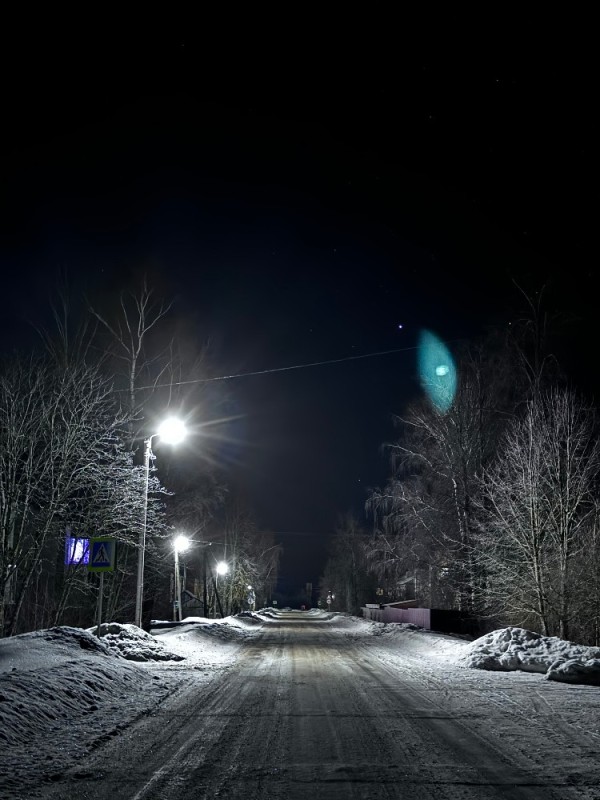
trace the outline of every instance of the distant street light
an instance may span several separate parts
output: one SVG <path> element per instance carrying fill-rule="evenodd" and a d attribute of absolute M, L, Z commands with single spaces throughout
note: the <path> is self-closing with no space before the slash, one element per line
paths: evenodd
<path fill-rule="evenodd" d="M 254 611 L 255 601 L 256 603 L 256 597 L 255 592 L 251 584 L 246 587 L 248 591 L 247 600 L 248 606 L 250 611 Z"/>
<path fill-rule="evenodd" d="M 175 592 L 177 607 L 177 615 L 181 623 L 182 619 L 182 609 L 181 586 L 181 580 L 179 568 L 179 553 L 184 552 L 190 547 L 190 539 L 184 535 L 178 535 L 173 541 L 175 568 Z M 174 614 L 174 621 L 175 619 L 175 612 Z"/>
<path fill-rule="evenodd" d="M 159 427 L 157 431 L 144 441 L 144 459 L 145 481 L 143 511 L 143 522 L 139 540 L 136 599 L 135 618 L 135 624 L 141 628 L 142 622 L 145 546 L 147 523 L 149 479 L 152 439 L 158 436 L 167 443 L 178 444 L 185 438 L 187 432 L 184 423 L 180 420 L 172 417 L 165 420 Z"/>
<path fill-rule="evenodd" d="M 218 577 L 221 575 L 226 575 L 229 571 L 229 565 L 225 561 L 221 561 L 216 564 L 215 568 L 216 574 L 216 578 L 214 583 L 215 587 L 215 593 L 218 605 L 219 605 L 221 616 L 223 616 L 223 610 L 221 606 L 221 602 L 219 598 L 218 591 Z"/>

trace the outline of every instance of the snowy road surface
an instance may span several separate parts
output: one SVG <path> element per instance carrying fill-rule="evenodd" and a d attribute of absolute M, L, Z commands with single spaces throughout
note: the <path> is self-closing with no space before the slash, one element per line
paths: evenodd
<path fill-rule="evenodd" d="M 85 759 L 56 777 L 56 782 L 39 787 L 26 797 L 152 800 L 216 798 L 254 800 L 383 799 L 388 798 L 479 800 L 490 798 L 565 800 L 571 798 L 600 799 L 599 720 L 600 688 L 555 684 L 533 674 L 482 672 L 458 667 L 448 654 L 463 643 L 415 630 L 396 636 L 398 626 L 379 626 L 347 618 L 290 613 L 256 628 L 234 653 L 229 664 L 207 678 L 184 666 L 151 665 L 154 672 L 177 684 L 175 690 L 148 715 L 120 731 Z"/>

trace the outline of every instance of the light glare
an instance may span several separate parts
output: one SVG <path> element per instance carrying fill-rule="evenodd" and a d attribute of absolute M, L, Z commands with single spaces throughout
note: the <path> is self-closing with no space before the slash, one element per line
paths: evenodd
<path fill-rule="evenodd" d="M 220 561 L 216 566 L 216 570 L 218 575 L 224 575 L 229 571 L 229 567 L 227 563 L 223 561 Z"/>
<path fill-rule="evenodd" d="M 188 537 L 184 535 L 178 535 L 174 540 L 173 545 L 176 552 L 183 552 L 188 549 L 190 545 L 190 541 Z"/>
<path fill-rule="evenodd" d="M 437 411 L 442 414 L 446 414 L 452 406 L 456 394 L 458 382 L 457 370 L 452 356 L 448 348 L 441 339 L 430 331 L 422 331 L 419 338 L 418 355 L 418 369 L 421 384 L 429 399 Z"/>
<path fill-rule="evenodd" d="M 158 430 L 158 434 L 162 440 L 169 444 L 179 444 L 185 438 L 187 431 L 184 423 L 180 420 L 174 417 L 170 417 L 161 424 Z"/>

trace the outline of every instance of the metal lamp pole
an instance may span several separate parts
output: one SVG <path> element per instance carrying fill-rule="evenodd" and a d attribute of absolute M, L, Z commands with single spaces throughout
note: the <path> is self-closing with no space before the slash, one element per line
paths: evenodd
<path fill-rule="evenodd" d="M 224 615 L 222 607 L 218 592 L 218 579 L 219 575 L 226 575 L 229 571 L 229 566 L 226 562 L 222 561 L 216 564 L 216 579 L 214 582 L 215 594 L 221 615 L 222 619 Z"/>
<path fill-rule="evenodd" d="M 149 478 L 152 439 L 158 435 L 168 443 L 176 444 L 185 438 L 186 432 L 184 424 L 175 418 L 168 418 L 161 425 L 157 432 L 148 437 L 144 442 L 144 461 L 145 479 L 143 505 L 143 518 L 139 541 L 135 618 L 135 623 L 138 627 L 142 628 L 144 567 L 148 506 Z"/>
<path fill-rule="evenodd" d="M 149 480 L 151 446 L 152 440 L 156 434 L 154 434 L 144 441 L 144 459 L 145 481 L 143 509 L 143 517 L 142 528 L 140 533 L 138 554 L 135 623 L 138 627 L 142 628 L 142 616 L 143 594 L 144 571 L 145 546 L 147 523 Z"/>
<path fill-rule="evenodd" d="M 175 592 L 177 605 L 177 609 L 176 614 L 180 622 L 182 621 L 181 598 L 181 584 L 179 570 L 179 552 L 176 545 L 174 549 L 175 569 Z M 176 617 L 174 613 L 174 620 Z"/>
<path fill-rule="evenodd" d="M 185 535 L 178 535 L 173 542 L 175 569 L 175 582 L 174 586 L 175 590 L 175 598 L 178 610 L 176 615 L 174 610 L 174 622 L 178 618 L 181 623 L 182 619 L 182 594 L 181 579 L 179 567 L 179 552 L 183 552 L 189 548 L 190 544 L 190 540 Z"/>

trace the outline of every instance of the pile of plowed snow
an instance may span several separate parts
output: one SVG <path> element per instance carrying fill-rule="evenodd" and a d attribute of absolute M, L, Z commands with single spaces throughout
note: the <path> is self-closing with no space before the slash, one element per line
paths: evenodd
<path fill-rule="evenodd" d="M 174 653 L 166 649 L 163 644 L 150 634 L 132 624 L 110 623 L 103 623 L 100 628 L 100 639 L 95 640 L 105 646 L 111 651 L 129 660 L 141 662 L 152 661 L 180 661 L 185 657 Z M 95 625 L 86 632 L 94 635 L 97 629 Z"/>
<path fill-rule="evenodd" d="M 167 687 L 163 680 L 148 681 L 148 676 L 133 664 L 128 664 L 115 649 L 85 630 L 65 626 L 21 635 L 0 641 L 0 738 L 5 746 L 26 744 L 36 736 L 50 736 L 62 724 L 76 725 L 77 721 L 112 704 L 127 703 L 138 694 L 145 693 L 147 706 L 158 702 L 165 696 Z M 133 702 L 133 714 L 138 706 Z"/>
<path fill-rule="evenodd" d="M 519 627 L 510 627 L 494 631 L 479 638 L 470 644 L 458 659 L 458 663 L 472 668 L 489 670 L 510 671 L 516 670 L 543 673 L 546 679 L 583 684 L 600 685 L 600 649 L 572 643 L 556 637 L 548 637 Z"/>
<path fill-rule="evenodd" d="M 240 614 L 222 619 L 210 620 L 198 617 L 189 617 L 184 620 L 185 624 L 190 624 L 190 635 L 197 638 L 202 637 L 214 638 L 224 642 L 232 642 L 241 641 L 253 635 L 252 631 L 258 624 L 263 624 L 264 620 L 253 615 Z"/>

